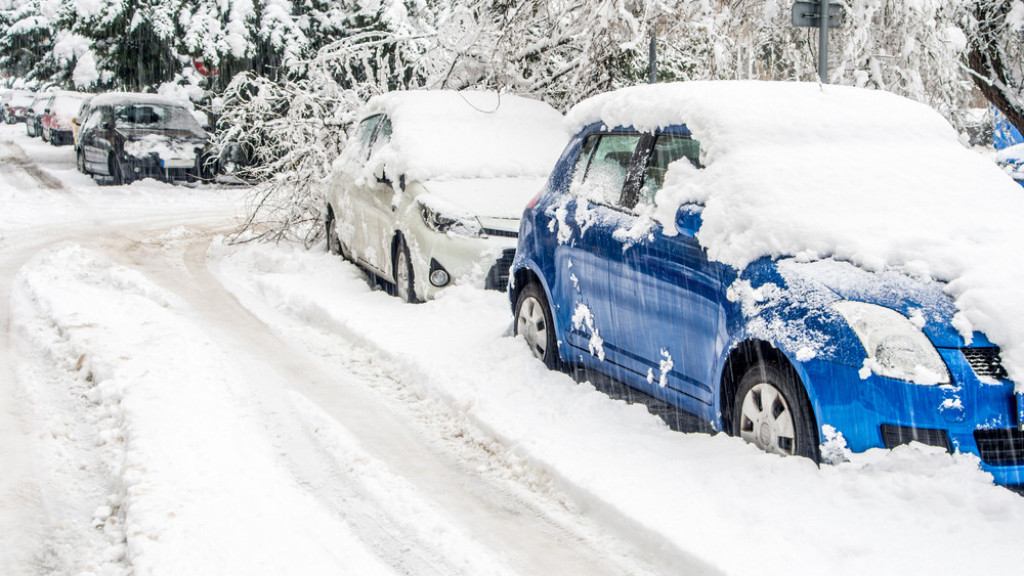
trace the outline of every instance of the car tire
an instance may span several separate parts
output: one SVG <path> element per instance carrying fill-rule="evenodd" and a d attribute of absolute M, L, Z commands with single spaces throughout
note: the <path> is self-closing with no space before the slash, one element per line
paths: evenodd
<path fill-rule="evenodd" d="M 38 132 L 40 137 L 44 142 L 48 142 L 49 144 L 50 140 L 49 133 L 44 129 L 40 129 L 36 131 Z"/>
<path fill-rule="evenodd" d="M 80 148 L 76 155 L 76 162 L 78 170 L 80 173 L 87 175 L 89 174 L 85 162 L 84 153 Z"/>
<path fill-rule="evenodd" d="M 404 302 L 410 303 L 414 303 L 418 302 L 415 292 L 414 282 L 415 278 L 411 260 L 408 248 L 403 238 L 399 237 L 396 242 L 393 259 L 393 271 L 395 291 L 395 295 Z"/>
<path fill-rule="evenodd" d="M 767 452 L 788 455 L 803 456 L 819 462 L 819 445 L 816 422 L 805 392 L 797 375 L 791 370 L 781 370 L 775 365 L 759 361 L 748 369 L 737 386 L 733 405 L 732 424 L 732 433 Z"/>
<path fill-rule="evenodd" d="M 534 356 L 541 360 L 549 369 L 560 370 L 564 367 L 559 355 L 551 310 L 541 285 L 535 282 L 531 282 L 524 287 L 518 296 L 515 309 L 513 326 L 515 335 L 523 337 Z"/>

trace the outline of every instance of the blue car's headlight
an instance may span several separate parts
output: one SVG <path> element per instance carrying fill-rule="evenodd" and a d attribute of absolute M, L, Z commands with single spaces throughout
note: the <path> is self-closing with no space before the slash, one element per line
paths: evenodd
<path fill-rule="evenodd" d="M 420 206 L 420 214 L 424 222 L 428 227 L 436 232 L 446 234 L 450 233 L 459 235 L 472 237 L 479 236 L 482 231 L 480 224 L 475 219 L 455 217 L 443 214 L 436 210 L 421 203 Z"/>
<path fill-rule="evenodd" d="M 863 367 L 880 375 L 926 385 L 947 384 L 951 381 L 948 369 L 932 343 L 919 327 L 902 314 L 889 308 L 863 302 L 841 301 L 833 305 L 847 322 L 859 339 L 867 355 Z"/>

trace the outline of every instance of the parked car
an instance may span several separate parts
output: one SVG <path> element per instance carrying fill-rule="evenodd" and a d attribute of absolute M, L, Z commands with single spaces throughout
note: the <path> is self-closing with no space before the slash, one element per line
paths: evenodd
<path fill-rule="evenodd" d="M 82 123 L 88 115 L 90 110 L 90 106 L 92 98 L 91 97 L 86 101 L 84 102 L 71 120 L 72 130 L 72 139 L 73 147 L 76 153 L 78 153 L 80 128 Z"/>
<path fill-rule="evenodd" d="M 8 124 L 12 124 L 25 121 L 27 110 L 35 97 L 35 93 L 31 91 L 14 89 L 5 92 L 2 98 L 2 108 L 3 120 Z"/>
<path fill-rule="evenodd" d="M 715 429 L 739 436 L 767 451 L 819 459 L 837 446 L 855 452 L 916 442 L 980 456 L 981 466 L 1001 484 L 1024 484 L 1024 387 L 1014 387 L 1003 361 L 1022 350 L 1013 336 L 1024 314 L 1018 293 L 1024 280 L 1018 257 L 1024 243 L 1018 224 L 1024 200 L 1012 182 L 982 156 L 959 145 L 955 131 L 928 107 L 883 92 L 803 83 L 695 82 L 635 87 L 595 97 L 574 107 L 566 117 L 577 133 L 568 144 L 542 193 L 524 211 L 509 289 L 515 331 L 547 366 L 582 365 L 695 415 Z M 1002 351 L 980 328 L 990 329 L 1006 347 Z"/>
<path fill-rule="evenodd" d="M 26 133 L 29 137 L 40 137 L 42 130 L 42 118 L 45 110 L 53 97 L 53 93 L 49 92 L 39 92 L 35 94 L 31 104 L 27 107 L 25 115 Z"/>
<path fill-rule="evenodd" d="M 61 91 L 53 94 L 44 109 L 44 113 L 41 119 L 41 136 L 44 141 L 48 141 L 55 146 L 74 144 L 74 126 L 72 121 L 81 110 L 91 99 L 93 95 L 69 91 Z"/>
<path fill-rule="evenodd" d="M 170 182 L 188 180 L 206 176 L 204 156 L 209 138 L 185 103 L 152 94 L 124 93 L 108 93 L 94 96 L 80 130 L 77 160 L 79 170 L 101 181 L 126 184 L 138 179 L 149 177 Z"/>
<path fill-rule="evenodd" d="M 454 282 L 469 282 L 502 291 L 506 283 L 523 205 L 542 185 L 567 138 L 560 113 L 541 101 L 492 92 L 406 91 L 376 96 L 365 105 L 344 152 L 334 168 L 325 211 L 325 226 L 329 249 L 348 258 L 385 282 L 392 283 L 398 296 L 407 302 L 429 299 Z"/>
<path fill-rule="evenodd" d="M 1017 144 L 1005 148 L 997 152 L 996 158 L 998 165 L 1023 187 L 1024 185 L 1024 144 Z"/>

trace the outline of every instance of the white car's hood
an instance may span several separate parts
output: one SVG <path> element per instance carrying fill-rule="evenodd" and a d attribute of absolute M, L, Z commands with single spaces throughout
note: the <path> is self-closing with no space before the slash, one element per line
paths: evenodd
<path fill-rule="evenodd" d="M 426 192 L 463 213 L 483 219 L 520 219 L 527 204 L 544 186 L 546 177 L 522 177 L 520 178 L 484 178 L 428 181 L 421 183 Z"/>

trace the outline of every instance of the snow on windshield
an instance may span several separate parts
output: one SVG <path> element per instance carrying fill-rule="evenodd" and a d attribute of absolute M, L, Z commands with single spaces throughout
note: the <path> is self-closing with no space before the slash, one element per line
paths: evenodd
<path fill-rule="evenodd" d="M 928 107 L 885 92 L 803 83 L 735 82 L 693 82 L 629 88 L 588 99 L 569 112 L 568 123 L 576 130 L 592 122 L 650 130 L 684 122 L 701 144 L 703 170 L 693 170 L 686 162 L 670 165 L 664 188 L 657 194 L 655 217 L 664 224 L 673 224 L 677 207 L 690 202 L 705 205 L 699 237 L 713 259 L 741 268 L 762 256 L 794 256 L 804 261 L 834 256 L 873 272 L 898 267 L 918 277 L 944 281 L 958 308 L 957 327 L 969 340 L 972 330 L 980 330 L 1001 347 L 1005 366 L 1024 393 L 1024 327 L 1017 319 L 1024 317 L 1024 268 L 1019 257 L 1024 247 L 1024 196 L 1020 187 L 988 159 L 962 146 L 950 124 Z"/>
<path fill-rule="evenodd" d="M 382 147 L 375 160 L 383 163 L 392 175 L 404 174 L 408 180 L 548 176 L 568 138 L 561 113 L 543 102 L 507 94 L 478 91 L 424 91 L 392 92 L 372 99 L 360 117 L 364 118 L 376 113 L 384 113 L 392 120 L 393 132 L 390 143 Z"/>

